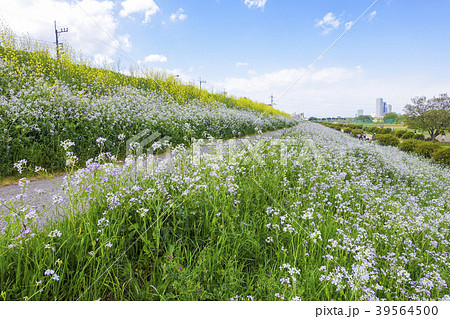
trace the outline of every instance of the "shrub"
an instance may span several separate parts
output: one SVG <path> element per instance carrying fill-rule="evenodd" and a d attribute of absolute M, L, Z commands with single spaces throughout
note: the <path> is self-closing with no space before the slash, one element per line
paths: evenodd
<path fill-rule="evenodd" d="M 344 128 L 344 133 L 351 134 L 352 133 L 352 129 L 347 127 L 348 128 Z"/>
<path fill-rule="evenodd" d="M 404 139 L 410 139 L 414 138 L 415 133 L 414 135 L 414 133 L 409 131 L 409 132 L 404 133 L 401 138 Z"/>
<path fill-rule="evenodd" d="M 382 131 L 383 133 L 383 128 L 381 128 L 375 127 L 373 131 L 374 133 L 379 134 L 383 134 Z"/>
<path fill-rule="evenodd" d="M 422 134 L 415 134 L 414 137 L 414 139 L 423 141 L 425 140 L 425 136 Z"/>
<path fill-rule="evenodd" d="M 394 136 L 398 138 L 402 138 L 402 136 L 408 131 L 406 130 L 398 130 L 394 132 Z"/>
<path fill-rule="evenodd" d="M 428 137 L 424 139 L 426 140 L 424 141 L 434 141 L 436 140 L 430 137 Z"/>
<path fill-rule="evenodd" d="M 355 129 L 354 130 L 353 129 L 351 133 L 352 135 L 352 136 L 356 137 L 359 135 L 357 134 L 362 135 L 364 134 L 364 131 L 361 129 Z"/>
<path fill-rule="evenodd" d="M 389 128 L 375 128 L 374 131 L 375 133 L 380 134 L 389 134 L 393 131 Z"/>
<path fill-rule="evenodd" d="M 413 152 L 418 143 L 420 143 L 420 141 L 412 139 L 409 139 L 404 141 L 400 144 L 398 146 L 399 149 L 405 152 Z"/>
<path fill-rule="evenodd" d="M 450 148 L 448 147 L 443 147 L 432 153 L 432 158 L 438 162 L 445 164 L 450 165 Z"/>
<path fill-rule="evenodd" d="M 380 144 L 386 146 L 396 146 L 400 143 L 399 139 L 394 136 L 390 134 L 376 134 L 373 138 L 374 141 L 378 141 L 379 143 Z"/>
<path fill-rule="evenodd" d="M 438 150 L 442 148 L 438 143 L 430 142 L 419 142 L 414 149 L 415 152 L 419 154 L 428 158 L 430 158 L 433 153 Z"/>
<path fill-rule="evenodd" d="M 365 131 L 369 133 L 373 133 L 375 131 L 376 127 L 370 126 L 371 127 L 367 127 L 366 126 Z"/>
<path fill-rule="evenodd" d="M 341 127 L 337 125 L 336 124 L 333 128 L 338 131 L 341 131 Z"/>

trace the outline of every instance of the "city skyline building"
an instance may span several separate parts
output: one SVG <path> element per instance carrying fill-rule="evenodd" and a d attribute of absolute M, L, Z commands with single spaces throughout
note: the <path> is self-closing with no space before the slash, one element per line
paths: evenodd
<path fill-rule="evenodd" d="M 377 98 L 376 101 L 375 117 L 382 117 L 387 113 L 391 113 L 392 111 L 392 105 L 387 103 L 383 101 L 383 98 Z"/>
<path fill-rule="evenodd" d="M 384 116 L 384 105 L 385 103 L 382 98 L 377 98 L 376 100 L 376 104 L 375 115 L 376 117 L 380 117 Z"/>
<path fill-rule="evenodd" d="M 393 105 L 390 104 L 386 105 L 386 111 L 385 109 L 386 112 L 384 113 L 391 113 L 392 111 L 392 106 Z"/>

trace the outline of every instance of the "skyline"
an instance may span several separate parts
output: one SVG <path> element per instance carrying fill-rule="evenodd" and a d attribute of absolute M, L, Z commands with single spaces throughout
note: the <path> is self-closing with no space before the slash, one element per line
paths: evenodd
<path fill-rule="evenodd" d="M 429 98 L 447 92 L 450 82 L 445 71 L 450 68 L 449 22 L 446 15 L 450 8 L 450 2 L 442 1 L 424 2 L 417 0 L 346 1 L 342 3 L 330 0 L 311 3 L 306 1 L 288 1 L 278 2 L 271 0 L 198 1 L 192 0 L 179 1 L 141 0 L 105 1 L 95 0 L 72 1 L 54 0 L 0 0 L 1 10 L 0 17 L 18 35 L 28 33 L 31 37 L 51 43 L 55 41 L 53 20 L 57 20 L 58 28 L 68 28 L 69 32 L 61 34 L 61 41 L 94 58 L 100 67 L 105 62 L 119 65 L 123 72 L 138 66 L 179 75 L 182 81 L 199 85 L 199 78 L 205 81 L 201 88 L 250 98 L 268 104 L 273 93 L 276 108 L 289 113 L 303 113 L 307 116 L 353 116 L 357 109 L 375 110 L 375 99 L 381 97 L 392 104 L 394 112 L 400 113 L 412 97 L 425 95 Z M 356 19 L 372 5 L 356 24 Z M 320 57 L 321 58 L 305 73 L 309 66 Z M 336 40 L 335 44 L 321 56 Z"/>

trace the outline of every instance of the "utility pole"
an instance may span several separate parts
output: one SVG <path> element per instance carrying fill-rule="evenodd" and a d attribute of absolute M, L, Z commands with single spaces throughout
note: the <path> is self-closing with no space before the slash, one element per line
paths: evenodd
<path fill-rule="evenodd" d="M 60 46 L 59 39 L 59 34 L 61 33 L 68 32 L 68 28 L 61 28 L 61 30 L 59 31 L 57 30 L 56 21 L 54 21 L 55 32 L 56 42 L 56 46 L 57 60 L 59 60 L 59 44 Z"/>
<path fill-rule="evenodd" d="M 202 77 L 199 77 L 200 91 L 201 89 L 202 83 L 206 83 L 206 81 L 202 81 L 201 78 Z"/>
<path fill-rule="evenodd" d="M 271 97 L 271 101 L 270 105 L 272 108 L 274 104 L 273 101 L 273 97 L 274 99 L 273 94 L 272 92 Z"/>

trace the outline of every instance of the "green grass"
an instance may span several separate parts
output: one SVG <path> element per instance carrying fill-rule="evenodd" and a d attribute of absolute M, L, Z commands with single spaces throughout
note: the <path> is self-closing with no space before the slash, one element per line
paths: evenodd
<path fill-rule="evenodd" d="M 174 151 L 174 166 L 172 170 L 151 170 L 152 174 L 135 173 L 131 166 L 101 163 L 69 176 L 72 186 L 87 190 L 72 194 L 72 204 L 67 209 L 68 218 L 47 225 L 42 232 L 36 232 L 31 220 L 23 220 L 30 208 L 21 211 L 20 202 L 16 207 L 17 219 L 0 239 L 0 292 L 5 300 L 211 300 L 292 300 L 366 300 L 371 299 L 406 300 L 417 298 L 448 298 L 449 290 L 441 282 L 450 280 L 446 244 L 449 221 L 443 217 L 450 203 L 444 192 L 449 183 L 448 175 L 439 175 L 435 165 L 390 148 L 383 149 L 373 144 L 362 144 L 347 135 L 312 124 L 304 124 L 275 143 L 254 141 L 231 151 L 216 149 L 216 153 L 199 160 L 194 153 L 179 146 Z M 433 288 L 423 288 L 426 280 L 432 282 Z M 54 271 L 57 276 L 45 274 L 47 270 Z M 58 231 L 62 236 L 48 237 Z"/>

